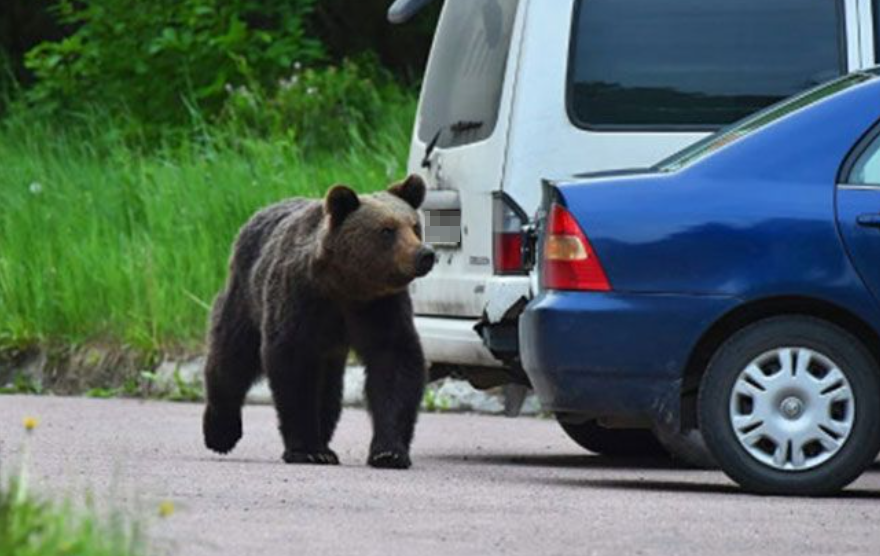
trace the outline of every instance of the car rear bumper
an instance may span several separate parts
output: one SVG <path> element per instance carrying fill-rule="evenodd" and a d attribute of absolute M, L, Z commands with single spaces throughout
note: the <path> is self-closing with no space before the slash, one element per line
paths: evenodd
<path fill-rule="evenodd" d="M 501 367 L 502 363 L 493 357 L 490 351 L 485 347 L 481 338 L 474 328 L 480 322 L 476 319 L 447 318 L 441 317 L 415 316 L 415 325 L 420 337 L 425 356 L 429 362 L 470 367 Z"/>
<path fill-rule="evenodd" d="M 520 320 L 520 349 L 523 365 L 545 409 L 557 412 L 574 413 L 592 417 L 639 417 L 665 422 L 678 422 L 682 376 L 692 350 L 703 333 L 721 316 L 736 305 L 736 299 L 730 297 L 566 292 L 543 292 L 528 305 Z"/>

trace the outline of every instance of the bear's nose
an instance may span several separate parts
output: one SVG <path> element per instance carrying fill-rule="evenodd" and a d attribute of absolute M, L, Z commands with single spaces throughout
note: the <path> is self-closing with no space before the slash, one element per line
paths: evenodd
<path fill-rule="evenodd" d="M 425 246 L 420 248 L 416 255 L 416 261 L 415 265 L 416 271 L 416 275 L 420 277 L 424 276 L 430 272 L 436 261 L 436 256 L 434 252 L 430 247 Z"/>

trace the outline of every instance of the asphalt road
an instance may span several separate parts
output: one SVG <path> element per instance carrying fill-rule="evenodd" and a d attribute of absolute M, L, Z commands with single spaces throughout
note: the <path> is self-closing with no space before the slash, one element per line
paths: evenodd
<path fill-rule="evenodd" d="M 569 441 L 551 420 L 432 414 L 422 415 L 414 448 L 414 468 L 404 472 L 372 470 L 364 465 L 370 428 L 365 412 L 347 409 L 333 445 L 344 463 L 339 467 L 287 466 L 280 461 L 281 447 L 270 407 L 248 407 L 245 414 L 245 437 L 230 457 L 216 456 L 203 449 L 200 436 L 200 405 L 42 397 L 0 397 L 0 452 L 6 472 L 27 441 L 32 479 L 43 492 L 59 497 L 87 489 L 122 506 L 140 508 L 161 553 L 184 555 L 263 555 L 354 554 L 359 555 L 552 554 L 677 555 L 770 554 L 775 556 L 817 554 L 880 554 L 880 467 L 876 466 L 838 498 L 811 500 L 742 495 L 720 472 L 678 469 L 661 462 L 610 460 L 585 453 Z M 26 415 L 40 418 L 40 426 L 27 439 L 21 423 Z M 175 512 L 164 520 L 155 514 L 162 500 L 173 500 Z"/>

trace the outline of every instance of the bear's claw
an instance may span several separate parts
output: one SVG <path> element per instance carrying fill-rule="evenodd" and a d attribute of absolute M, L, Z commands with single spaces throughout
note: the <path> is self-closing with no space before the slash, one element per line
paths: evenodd
<path fill-rule="evenodd" d="M 370 454 L 367 464 L 375 468 L 388 469 L 408 469 L 412 464 L 408 453 L 390 450 Z"/>
<path fill-rule="evenodd" d="M 337 455 L 332 450 L 327 449 L 315 452 L 295 451 L 286 451 L 283 456 L 283 460 L 289 464 L 305 464 L 328 465 L 339 465 L 339 460 Z"/>

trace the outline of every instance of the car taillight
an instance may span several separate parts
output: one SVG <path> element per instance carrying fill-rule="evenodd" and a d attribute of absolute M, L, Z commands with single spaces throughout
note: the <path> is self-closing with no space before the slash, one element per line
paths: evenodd
<path fill-rule="evenodd" d="M 611 287 L 603 268 L 591 245 L 573 216 L 561 205 L 553 203 L 550 210 L 543 248 L 543 261 L 541 279 L 544 288 L 562 290 L 601 291 L 610 291 Z"/>
<path fill-rule="evenodd" d="M 493 260 L 495 274 L 526 274 L 522 253 L 522 228 L 527 222 L 527 218 L 521 209 L 507 196 L 503 194 L 496 194 L 493 200 Z"/>

